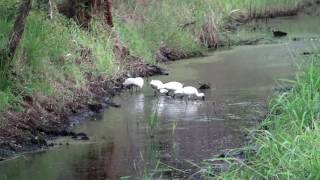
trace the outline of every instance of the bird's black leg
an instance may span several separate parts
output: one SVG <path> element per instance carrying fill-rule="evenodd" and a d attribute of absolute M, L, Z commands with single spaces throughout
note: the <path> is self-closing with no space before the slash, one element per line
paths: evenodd
<path fill-rule="evenodd" d="M 130 93 L 133 94 L 133 86 L 130 86 Z"/>

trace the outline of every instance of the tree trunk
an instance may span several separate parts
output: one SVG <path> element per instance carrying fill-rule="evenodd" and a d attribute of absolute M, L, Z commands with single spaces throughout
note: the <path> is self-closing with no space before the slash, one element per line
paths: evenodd
<path fill-rule="evenodd" d="M 55 4 L 54 4 L 53 0 L 48 0 L 49 8 L 49 18 L 52 19 L 53 19 L 54 15 L 55 8 Z"/>
<path fill-rule="evenodd" d="M 92 9 L 95 10 L 97 9 L 97 0 L 92 0 L 91 5 L 92 3 Z"/>
<path fill-rule="evenodd" d="M 104 9 L 104 14 L 107 25 L 109 25 L 111 27 L 115 26 L 113 25 L 112 14 L 112 0 L 105 0 L 104 3 L 105 8 Z"/>
<path fill-rule="evenodd" d="M 32 0 L 24 0 L 19 8 L 18 16 L 16 18 L 14 26 L 12 32 L 10 33 L 10 37 L 8 45 L 8 50 L 7 55 L 9 59 L 8 60 L 12 58 L 13 57 L 18 46 L 22 37 L 25 27 L 26 20 L 29 13 L 32 7 Z"/>

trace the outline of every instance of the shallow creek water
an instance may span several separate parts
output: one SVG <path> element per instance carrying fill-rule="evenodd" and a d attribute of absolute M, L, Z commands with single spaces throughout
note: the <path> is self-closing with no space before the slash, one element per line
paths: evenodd
<path fill-rule="evenodd" d="M 153 92 L 147 83 L 141 92 L 124 93 L 113 100 L 121 105 L 121 108 L 110 108 L 100 115 L 82 123 L 75 127 L 75 132 L 86 132 L 90 138 L 90 141 L 81 142 L 69 139 L 61 139 L 57 141 L 63 143 L 48 151 L 24 155 L 12 160 L 0 163 L 0 179 L 7 179 L 11 180 L 20 179 L 40 180 L 47 179 L 118 179 L 122 177 L 129 176 L 139 180 L 159 162 L 176 168 L 188 172 L 191 164 L 189 162 L 199 163 L 218 154 L 223 150 L 241 147 L 244 142 L 246 130 L 255 126 L 264 117 L 268 100 L 272 94 L 274 86 L 278 79 L 292 79 L 296 68 L 296 55 L 314 47 L 316 43 L 310 40 L 303 40 L 269 45 L 245 46 L 237 47 L 227 50 L 210 53 L 207 57 L 197 58 L 176 62 L 167 66 L 170 72 L 169 76 L 152 77 L 152 79 L 159 79 L 165 81 L 179 81 L 187 85 L 198 86 L 198 82 L 210 82 L 212 89 L 203 91 L 206 95 L 206 101 L 185 101 L 164 96 L 154 97 Z M 158 122 L 156 129 L 151 130 L 147 122 L 151 114 L 157 110 Z M 65 145 L 67 141 L 69 145 Z"/>

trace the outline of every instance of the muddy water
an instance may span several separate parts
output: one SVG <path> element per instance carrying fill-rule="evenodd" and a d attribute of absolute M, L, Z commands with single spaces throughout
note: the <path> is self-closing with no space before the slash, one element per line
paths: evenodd
<path fill-rule="evenodd" d="M 267 101 L 272 94 L 272 89 L 278 78 L 292 78 L 295 70 L 295 55 L 315 46 L 314 42 L 305 40 L 295 42 L 267 45 L 237 47 L 229 50 L 212 53 L 207 57 L 187 60 L 168 65 L 170 76 L 156 77 L 152 78 L 167 81 L 175 80 L 183 82 L 184 84 L 197 86 L 198 81 L 208 82 L 212 85 L 212 89 L 204 91 L 206 95 L 206 101 L 185 101 L 168 97 L 154 97 L 151 89 L 147 86 L 140 92 L 132 93 L 126 93 L 113 100 L 123 106 L 119 109 L 111 108 L 107 110 L 102 114 L 77 126 L 75 132 L 86 132 L 91 140 L 84 142 L 74 141 L 70 139 L 62 139 L 58 141 L 63 144 L 49 151 L 27 155 L 0 164 L 0 179 L 30 179 L 34 180 L 53 179 L 117 179 L 128 176 L 140 179 L 147 173 L 153 172 L 154 168 L 158 162 L 171 166 L 188 173 L 190 166 L 189 161 L 198 163 L 221 152 L 221 150 L 240 147 L 243 143 L 246 129 L 256 126 L 258 120 L 263 118 Z M 153 131 L 148 125 L 147 121 L 155 110 L 159 121 Z"/>

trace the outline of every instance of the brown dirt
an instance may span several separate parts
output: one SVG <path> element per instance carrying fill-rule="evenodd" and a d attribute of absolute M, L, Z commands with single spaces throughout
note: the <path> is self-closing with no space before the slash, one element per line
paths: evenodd
<path fill-rule="evenodd" d="M 156 58 L 157 62 L 163 62 L 161 63 L 172 61 L 181 60 L 179 59 L 184 59 L 192 57 L 196 57 L 203 56 L 202 52 L 198 51 L 192 52 L 185 52 L 184 50 L 177 48 L 170 47 L 166 45 L 162 45 L 159 49 L 156 54 Z"/>

